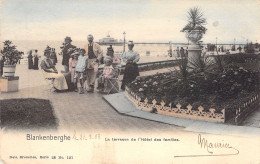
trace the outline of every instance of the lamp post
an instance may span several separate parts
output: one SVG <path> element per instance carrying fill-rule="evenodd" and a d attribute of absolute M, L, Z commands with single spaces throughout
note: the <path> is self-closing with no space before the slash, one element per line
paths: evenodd
<path fill-rule="evenodd" d="M 126 33 L 125 32 L 123 33 L 124 37 L 124 43 L 123 48 L 123 52 L 125 52 L 125 37 Z"/>
<path fill-rule="evenodd" d="M 218 51 L 217 48 L 217 40 L 218 38 L 216 36 L 216 53 Z"/>
<path fill-rule="evenodd" d="M 234 38 L 234 51 L 236 50 L 235 41 L 236 43 L 236 38 Z"/>

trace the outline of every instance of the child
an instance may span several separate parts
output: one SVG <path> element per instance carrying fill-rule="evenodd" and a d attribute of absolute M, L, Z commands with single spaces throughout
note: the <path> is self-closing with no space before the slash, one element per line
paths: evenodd
<path fill-rule="evenodd" d="M 83 94 L 84 92 L 83 88 L 84 84 L 84 80 L 83 76 L 85 71 L 86 64 L 87 62 L 88 56 L 84 56 L 85 52 L 85 50 L 84 49 L 80 49 L 78 60 L 75 70 L 76 71 L 75 74 L 74 78 L 76 78 L 74 79 L 78 78 L 80 82 L 81 88 L 79 88 L 80 90 L 80 92 L 78 93 Z"/>
<path fill-rule="evenodd" d="M 77 79 L 74 78 L 75 74 L 75 70 L 76 64 L 77 66 L 79 52 L 74 52 L 76 53 L 71 54 L 71 58 L 69 60 L 69 71 L 71 74 L 71 83 L 73 83 L 74 91 L 77 92 L 78 92 L 77 85 Z"/>
<path fill-rule="evenodd" d="M 110 47 L 107 48 L 107 56 L 110 56 L 113 60 L 112 64 L 113 66 L 114 67 L 115 67 L 121 63 L 121 60 L 119 56 L 115 54 L 114 55 L 114 51 L 111 44 Z"/>
<path fill-rule="evenodd" d="M 113 60 L 110 56 L 106 56 L 104 60 L 105 65 L 103 71 L 102 75 L 98 78 L 98 85 L 97 89 L 101 92 L 104 92 L 106 81 L 106 79 L 110 79 L 115 77 L 116 76 L 116 72 L 112 65 Z"/>

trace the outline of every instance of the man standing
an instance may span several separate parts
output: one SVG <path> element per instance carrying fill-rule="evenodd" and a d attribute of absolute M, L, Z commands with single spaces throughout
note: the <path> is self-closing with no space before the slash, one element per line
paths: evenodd
<path fill-rule="evenodd" d="M 177 47 L 176 52 L 178 59 L 180 56 L 180 52 L 179 47 Z"/>
<path fill-rule="evenodd" d="M 85 55 L 88 55 L 87 69 L 86 70 L 87 78 L 88 92 L 94 92 L 94 87 L 96 78 L 98 71 L 98 65 L 101 60 L 102 56 L 103 56 L 103 52 L 99 44 L 93 42 L 94 38 L 91 34 L 87 36 L 88 42 L 89 43 L 85 45 L 84 48 L 86 52 Z"/>
<path fill-rule="evenodd" d="M 180 57 L 183 58 L 185 57 L 185 52 L 182 46 L 180 49 Z"/>
<path fill-rule="evenodd" d="M 64 72 L 67 72 L 65 73 L 69 72 L 69 59 L 71 54 L 72 54 L 74 48 L 75 50 L 76 46 L 72 45 L 71 42 L 72 42 L 71 38 L 67 36 L 65 39 L 64 44 L 64 46 L 62 50 L 63 57 L 62 62 L 63 67 L 64 65 Z"/>
<path fill-rule="evenodd" d="M 55 50 L 55 48 L 51 48 L 51 51 L 50 58 L 52 61 L 55 66 L 57 62 L 57 56 Z"/>
<path fill-rule="evenodd" d="M 4 58 L 2 54 L 0 52 L 0 77 L 2 77 L 3 73 L 4 62 Z"/>

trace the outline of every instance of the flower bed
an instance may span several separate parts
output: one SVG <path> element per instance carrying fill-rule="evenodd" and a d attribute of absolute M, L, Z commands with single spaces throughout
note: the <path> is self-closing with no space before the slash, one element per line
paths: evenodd
<path fill-rule="evenodd" d="M 196 75 L 186 83 L 176 77 L 173 77 L 172 73 L 162 74 L 157 74 L 152 76 L 140 77 L 131 83 L 126 90 L 126 95 L 139 109 L 151 111 L 156 109 L 158 114 L 163 114 L 187 118 L 204 120 L 218 122 L 225 122 L 229 120 L 235 120 L 234 118 L 240 113 L 238 109 L 245 111 L 249 108 L 251 104 L 256 104 L 259 100 L 258 94 L 259 92 L 259 79 L 260 75 L 259 71 L 251 71 L 241 67 L 239 68 L 233 66 L 221 73 L 205 75 L 201 72 L 200 76 Z M 171 79 L 171 83 L 166 83 L 167 79 Z"/>
<path fill-rule="evenodd" d="M 149 104 L 147 97 L 146 99 L 142 101 L 143 100 L 139 97 L 133 92 L 128 88 L 126 88 L 125 93 L 126 91 L 126 96 L 137 108 L 142 110 L 151 111 L 156 110 L 157 113 L 160 114 L 178 117 L 185 118 L 195 119 L 208 121 L 217 122 L 225 122 L 225 109 L 222 110 L 221 113 L 216 113 L 214 108 L 210 108 L 208 113 L 206 110 L 205 112 L 203 107 L 199 105 L 198 109 L 193 109 L 193 108 L 190 104 L 186 107 L 183 108 L 181 104 L 174 105 L 170 103 L 171 104 L 166 105 L 164 101 L 158 102 L 154 99 L 151 104 L 150 102 Z"/>

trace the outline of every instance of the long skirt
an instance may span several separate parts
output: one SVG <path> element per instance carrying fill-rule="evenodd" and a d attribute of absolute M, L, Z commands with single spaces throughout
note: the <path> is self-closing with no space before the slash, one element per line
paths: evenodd
<path fill-rule="evenodd" d="M 75 83 L 77 81 L 75 77 L 74 79 L 75 75 L 75 68 L 72 68 L 71 71 L 71 83 Z"/>
<path fill-rule="evenodd" d="M 28 61 L 28 69 L 33 69 L 33 62 L 32 58 L 29 58 Z"/>
<path fill-rule="evenodd" d="M 68 86 L 64 75 L 63 74 L 59 72 L 60 73 L 52 73 L 43 71 L 44 77 L 45 78 L 54 78 L 53 86 L 57 89 L 60 90 L 67 90 L 68 88 Z"/>
<path fill-rule="evenodd" d="M 3 74 L 3 68 L 4 64 L 3 60 L 1 61 L 0 59 L 0 76 L 4 75 Z"/>
<path fill-rule="evenodd" d="M 122 91 L 123 90 L 125 89 L 125 85 L 129 84 L 130 83 L 136 79 L 136 77 L 140 75 L 139 72 L 138 65 L 135 63 L 127 63 L 125 67 L 123 79 L 121 87 Z"/>
<path fill-rule="evenodd" d="M 35 57 L 34 60 L 34 69 L 37 70 L 39 69 L 38 64 L 39 59 Z"/>

